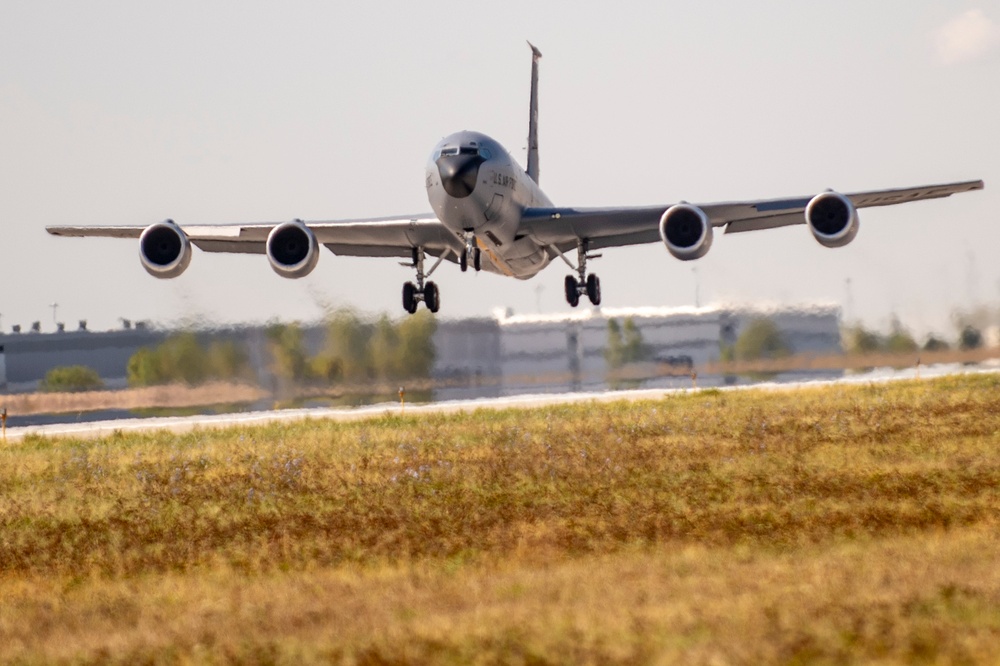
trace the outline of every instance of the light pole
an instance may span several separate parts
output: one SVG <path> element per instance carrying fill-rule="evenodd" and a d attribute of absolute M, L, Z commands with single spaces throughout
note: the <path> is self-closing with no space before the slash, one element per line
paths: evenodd
<path fill-rule="evenodd" d="M 53 321 L 56 326 L 58 324 L 57 315 L 58 303 L 54 302 L 49 306 L 53 309 Z"/>
<path fill-rule="evenodd" d="M 854 316 L 853 308 L 852 281 L 849 276 L 845 281 L 846 300 L 845 305 L 845 313 L 844 313 L 846 321 L 853 322 L 853 314 Z"/>
<path fill-rule="evenodd" d="M 697 266 L 692 267 L 692 272 L 694 276 L 695 284 L 695 307 L 700 309 L 700 287 Z"/>

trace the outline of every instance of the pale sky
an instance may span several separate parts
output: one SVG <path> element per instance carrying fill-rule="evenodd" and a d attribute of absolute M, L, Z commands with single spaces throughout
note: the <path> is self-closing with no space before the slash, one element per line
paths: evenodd
<path fill-rule="evenodd" d="M 54 328 L 52 302 L 69 329 L 85 318 L 93 330 L 118 326 L 118 316 L 168 325 L 181 321 L 227 323 L 320 318 L 326 307 L 344 306 L 401 316 L 400 288 L 413 274 L 390 259 L 341 259 L 324 250 L 317 269 L 304 280 L 284 280 L 272 272 L 263 256 L 208 255 L 195 249 L 190 269 L 177 280 L 155 280 L 141 268 L 134 240 L 49 238 L 47 224 L 144 224 L 168 218 L 192 224 L 368 217 L 429 212 L 423 185 L 423 166 L 436 141 L 455 130 L 479 130 L 502 142 L 524 164 L 531 40 L 542 50 L 540 102 L 541 185 L 558 206 L 605 206 L 719 201 L 896 187 L 982 178 L 987 190 L 936 201 L 861 211 L 861 230 L 852 245 L 832 251 L 817 244 L 804 226 L 717 238 L 709 255 L 696 262 L 677 262 L 661 244 L 609 250 L 589 267 L 601 277 L 606 307 L 692 305 L 698 279 L 701 302 L 837 302 L 872 326 L 884 326 L 893 312 L 916 332 L 952 333 L 948 315 L 956 308 L 1000 299 L 1000 56 L 1000 0 L 910 0 L 654 2 L 311 2 L 57 2 L 0 0 L 0 270 L 6 286 L 0 298 L 0 328 L 41 320 L 44 331 Z M 486 315 L 499 306 L 526 313 L 569 311 L 561 293 L 566 267 L 559 261 L 526 283 L 444 264 L 436 274 L 444 317 Z"/>

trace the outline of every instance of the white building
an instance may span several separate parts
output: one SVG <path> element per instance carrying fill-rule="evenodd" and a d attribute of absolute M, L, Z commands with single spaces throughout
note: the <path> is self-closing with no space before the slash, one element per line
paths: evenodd
<path fill-rule="evenodd" d="M 616 320 L 620 326 L 630 319 L 639 331 L 651 363 L 676 369 L 678 377 L 660 377 L 640 382 L 640 386 L 690 385 L 689 370 L 701 372 L 700 384 L 736 383 L 737 378 L 705 375 L 700 369 L 719 361 L 722 349 L 735 343 L 745 326 L 756 319 L 767 318 L 776 324 L 793 353 L 839 353 L 841 349 L 839 305 L 812 305 L 794 308 L 783 306 L 727 306 L 668 308 L 659 307 L 590 309 L 559 315 L 519 315 L 497 312 L 500 342 L 501 395 L 534 391 L 599 390 L 608 387 L 609 368 L 605 355 L 609 339 L 609 320 Z M 439 347 L 439 356 L 448 353 Z"/>

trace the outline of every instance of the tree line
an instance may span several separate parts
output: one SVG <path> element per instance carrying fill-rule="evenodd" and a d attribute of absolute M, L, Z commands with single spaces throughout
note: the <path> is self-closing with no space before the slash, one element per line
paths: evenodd
<path fill-rule="evenodd" d="M 297 324 L 271 324 L 266 333 L 271 360 L 271 371 L 279 381 L 287 383 L 356 383 L 429 377 L 435 358 L 433 337 L 437 324 L 432 314 L 422 311 L 395 321 L 384 314 L 374 321 L 365 320 L 352 310 L 334 312 L 327 320 L 323 345 L 317 353 L 311 355 L 306 347 L 302 328 Z"/>
<path fill-rule="evenodd" d="M 269 370 L 284 387 L 293 384 L 364 383 L 379 380 L 391 380 L 429 377 L 435 356 L 433 338 L 436 322 L 431 314 L 422 312 L 396 321 L 384 315 L 373 321 L 367 321 L 352 311 L 343 310 L 330 315 L 325 326 L 324 340 L 318 352 L 312 353 L 306 343 L 304 329 L 297 323 L 271 323 L 265 331 Z M 251 381 L 256 378 L 245 345 L 231 340 L 213 341 L 206 345 L 201 344 L 194 333 L 186 332 L 173 335 L 159 345 L 140 349 L 128 360 L 127 377 L 130 386 L 145 386 L 169 383 L 199 384 L 212 380 L 235 381 Z"/>
<path fill-rule="evenodd" d="M 213 340 L 206 346 L 200 343 L 197 335 L 192 332 L 182 332 L 172 335 L 155 347 L 141 347 L 128 361 L 126 373 L 129 386 L 138 387 L 174 383 L 183 383 L 195 385 L 214 380 L 233 381 L 252 380 L 253 373 L 245 347 L 233 340 Z"/>
<path fill-rule="evenodd" d="M 843 346 L 846 352 L 854 354 L 893 353 L 907 353 L 921 350 L 930 352 L 945 351 L 955 348 L 965 351 L 981 348 L 984 344 L 983 333 L 976 327 L 967 323 L 960 323 L 957 337 L 953 344 L 935 334 L 929 334 L 921 345 L 895 317 L 891 322 L 889 332 L 884 334 L 858 324 L 846 327 L 842 333 Z"/>
<path fill-rule="evenodd" d="M 343 310 L 332 313 L 327 319 L 322 342 L 318 351 L 311 351 L 306 343 L 304 331 L 298 323 L 271 323 L 265 330 L 268 369 L 283 387 L 296 384 L 362 384 L 370 382 L 429 378 L 435 358 L 433 337 L 437 324 L 432 314 L 423 311 L 409 317 L 394 320 L 384 314 L 373 320 L 363 318 L 353 311 Z M 157 345 L 139 348 L 129 359 L 125 370 L 129 387 L 139 387 L 178 383 L 196 385 L 211 381 L 255 382 L 257 377 L 245 343 L 230 339 L 205 340 L 206 336 L 189 331 L 174 333 Z M 95 369 L 84 366 L 60 366 L 50 370 L 40 383 L 39 389 L 48 392 L 96 390 L 105 386 Z"/>

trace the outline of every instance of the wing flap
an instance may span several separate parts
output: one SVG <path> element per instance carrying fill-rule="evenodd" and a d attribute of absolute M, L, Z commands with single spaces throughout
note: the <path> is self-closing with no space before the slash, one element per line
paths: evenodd
<path fill-rule="evenodd" d="M 194 245 L 203 251 L 211 253 L 257 254 L 262 255 L 266 253 L 265 243 L 261 241 L 256 242 L 204 239 L 198 238 L 191 241 Z"/>
<path fill-rule="evenodd" d="M 343 256 L 366 257 L 408 257 L 412 254 L 409 247 L 376 246 L 374 245 L 349 245 L 333 243 L 324 243 L 325 247 L 334 254 Z"/>
<path fill-rule="evenodd" d="M 786 226 L 804 223 L 805 221 L 803 212 L 799 211 L 794 212 L 755 218 L 749 218 L 731 221 L 726 224 L 725 234 L 771 229 Z"/>
<path fill-rule="evenodd" d="M 983 180 L 976 180 L 947 184 L 866 192 L 847 195 L 857 208 L 892 205 L 922 200 L 944 198 L 954 194 L 985 189 Z"/>
<path fill-rule="evenodd" d="M 45 228 L 49 234 L 57 236 L 70 237 L 94 237 L 117 238 L 131 238 L 138 239 L 146 226 L 50 226 Z"/>
<path fill-rule="evenodd" d="M 533 237 L 536 242 L 542 245 L 557 245 L 582 239 L 589 239 L 594 247 L 608 247 L 651 242 L 659 238 L 658 226 L 659 220 L 666 208 L 662 206 L 649 207 L 611 208 L 531 208 L 526 210 L 522 217 L 522 232 Z"/>

